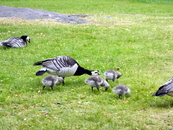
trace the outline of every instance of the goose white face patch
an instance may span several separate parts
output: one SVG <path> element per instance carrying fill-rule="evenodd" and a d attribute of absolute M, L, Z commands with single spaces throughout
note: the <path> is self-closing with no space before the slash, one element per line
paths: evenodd
<path fill-rule="evenodd" d="M 100 75 L 101 74 L 97 71 L 99 70 L 95 70 L 91 72 L 91 75 L 94 76 Z"/>
<path fill-rule="evenodd" d="M 30 37 L 28 36 L 27 35 L 26 41 L 30 41 Z"/>

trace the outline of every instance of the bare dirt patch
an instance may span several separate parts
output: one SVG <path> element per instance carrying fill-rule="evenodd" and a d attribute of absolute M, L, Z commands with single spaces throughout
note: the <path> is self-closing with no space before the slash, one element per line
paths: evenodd
<path fill-rule="evenodd" d="M 87 15 L 70 15 L 62 14 L 54 12 L 51 12 L 43 10 L 36 9 L 24 8 L 21 7 L 17 8 L 5 6 L 0 6 L 0 17 L 6 17 L 19 18 L 27 20 L 45 19 L 49 19 L 54 20 L 58 22 L 73 24 L 80 24 L 87 23 L 89 22 L 83 19 L 80 18 L 84 17 L 87 17 Z"/>

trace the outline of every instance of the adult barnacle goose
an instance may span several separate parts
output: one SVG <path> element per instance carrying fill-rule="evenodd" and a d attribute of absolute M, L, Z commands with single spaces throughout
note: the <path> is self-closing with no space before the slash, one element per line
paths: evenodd
<path fill-rule="evenodd" d="M 104 74 L 106 81 L 110 80 L 114 81 L 122 76 L 123 75 L 119 72 L 109 69 L 109 71 L 108 69 L 105 73 L 104 71 Z"/>
<path fill-rule="evenodd" d="M 51 87 L 52 91 L 53 89 L 53 87 L 57 84 L 61 82 L 63 82 L 63 78 L 61 77 L 57 77 L 53 75 L 49 75 L 47 76 L 44 78 L 43 78 L 41 82 L 42 82 L 43 86 L 43 91 L 44 89 L 44 88 L 48 86 Z"/>
<path fill-rule="evenodd" d="M 169 81 L 162 85 L 153 95 L 154 96 L 160 96 L 161 97 L 167 94 L 167 95 L 172 96 L 173 96 L 173 76 Z"/>
<path fill-rule="evenodd" d="M 99 92 L 99 87 L 102 86 L 106 89 L 104 90 L 107 91 L 107 90 L 110 86 L 107 81 L 98 76 L 92 76 L 88 78 L 84 81 L 84 82 L 90 86 L 91 86 L 93 92 L 93 87 L 96 87 Z"/>
<path fill-rule="evenodd" d="M 119 97 L 120 99 L 122 96 L 123 95 L 131 93 L 130 92 L 130 90 L 127 86 L 123 85 L 119 85 L 115 87 L 111 90 L 116 93 Z"/>
<path fill-rule="evenodd" d="M 24 36 L 19 37 L 21 38 L 17 37 L 12 37 L 4 41 L 2 41 L 0 42 L 0 46 L 9 47 L 16 48 L 21 47 L 25 47 L 27 44 L 28 41 L 30 44 L 30 37 L 26 35 L 22 35 Z"/>
<path fill-rule="evenodd" d="M 99 75 L 99 72 L 96 70 L 89 70 L 82 67 L 77 63 L 77 61 L 72 58 L 68 56 L 59 56 L 51 59 L 49 59 L 42 61 L 41 61 L 34 63 L 35 67 L 36 65 L 40 65 L 44 67 L 42 68 L 37 72 L 36 71 L 36 76 L 38 76 L 42 75 L 47 72 L 54 75 L 57 75 L 64 78 L 66 77 L 73 76 L 79 76 L 84 74 L 93 75 Z"/>

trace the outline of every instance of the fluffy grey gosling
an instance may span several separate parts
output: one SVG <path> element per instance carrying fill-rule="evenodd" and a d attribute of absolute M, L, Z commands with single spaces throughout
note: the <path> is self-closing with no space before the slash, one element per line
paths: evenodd
<path fill-rule="evenodd" d="M 173 96 L 173 76 L 169 81 L 162 85 L 153 95 L 154 96 L 160 96 L 161 97 L 167 94 L 167 95 L 172 96 Z"/>
<path fill-rule="evenodd" d="M 104 71 L 104 74 L 106 81 L 110 80 L 114 81 L 122 76 L 123 75 L 119 72 L 109 69 L 109 71 L 108 69 L 105 73 Z"/>
<path fill-rule="evenodd" d="M 120 99 L 122 96 L 123 95 L 131 93 L 130 92 L 130 90 L 127 86 L 123 85 L 119 85 L 117 86 L 112 89 L 114 93 L 115 92 L 119 97 Z"/>
<path fill-rule="evenodd" d="M 89 85 L 90 86 L 91 86 L 93 92 L 93 87 L 96 87 L 99 92 L 99 87 L 102 86 L 106 89 L 104 90 L 107 91 L 107 90 L 110 86 L 107 81 L 98 76 L 92 76 L 88 78 L 85 80 L 85 83 Z"/>
<path fill-rule="evenodd" d="M 63 82 L 63 78 L 62 77 L 58 77 L 51 75 L 50 75 L 46 76 L 46 77 L 42 79 L 43 89 L 43 91 L 46 86 L 52 87 L 51 88 L 53 91 L 53 87 L 57 84 L 61 82 Z"/>

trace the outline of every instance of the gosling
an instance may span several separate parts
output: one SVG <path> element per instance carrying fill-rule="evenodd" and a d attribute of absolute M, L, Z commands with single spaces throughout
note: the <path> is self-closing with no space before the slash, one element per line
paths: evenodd
<path fill-rule="evenodd" d="M 115 87 L 111 90 L 116 93 L 119 97 L 120 99 L 122 96 L 123 95 L 131 93 L 130 92 L 130 90 L 127 86 L 123 85 L 119 85 Z"/>
<path fill-rule="evenodd" d="M 91 86 L 92 91 L 93 91 L 93 87 L 96 87 L 99 92 L 99 87 L 102 86 L 106 89 L 104 90 L 107 91 L 107 90 L 110 86 L 107 81 L 98 76 L 92 76 L 88 78 L 84 81 L 84 82 L 90 86 Z"/>
<path fill-rule="evenodd" d="M 51 75 L 50 75 L 46 76 L 46 77 L 42 79 L 43 89 L 43 91 L 46 86 L 51 87 L 52 91 L 54 87 L 54 86 L 59 83 L 61 82 L 62 84 L 64 80 L 62 77 L 58 77 Z"/>
<path fill-rule="evenodd" d="M 114 81 L 122 76 L 123 75 L 119 72 L 109 69 L 109 71 L 108 69 L 105 73 L 104 71 L 104 76 L 106 80 L 106 81 L 111 80 L 114 82 Z"/>

